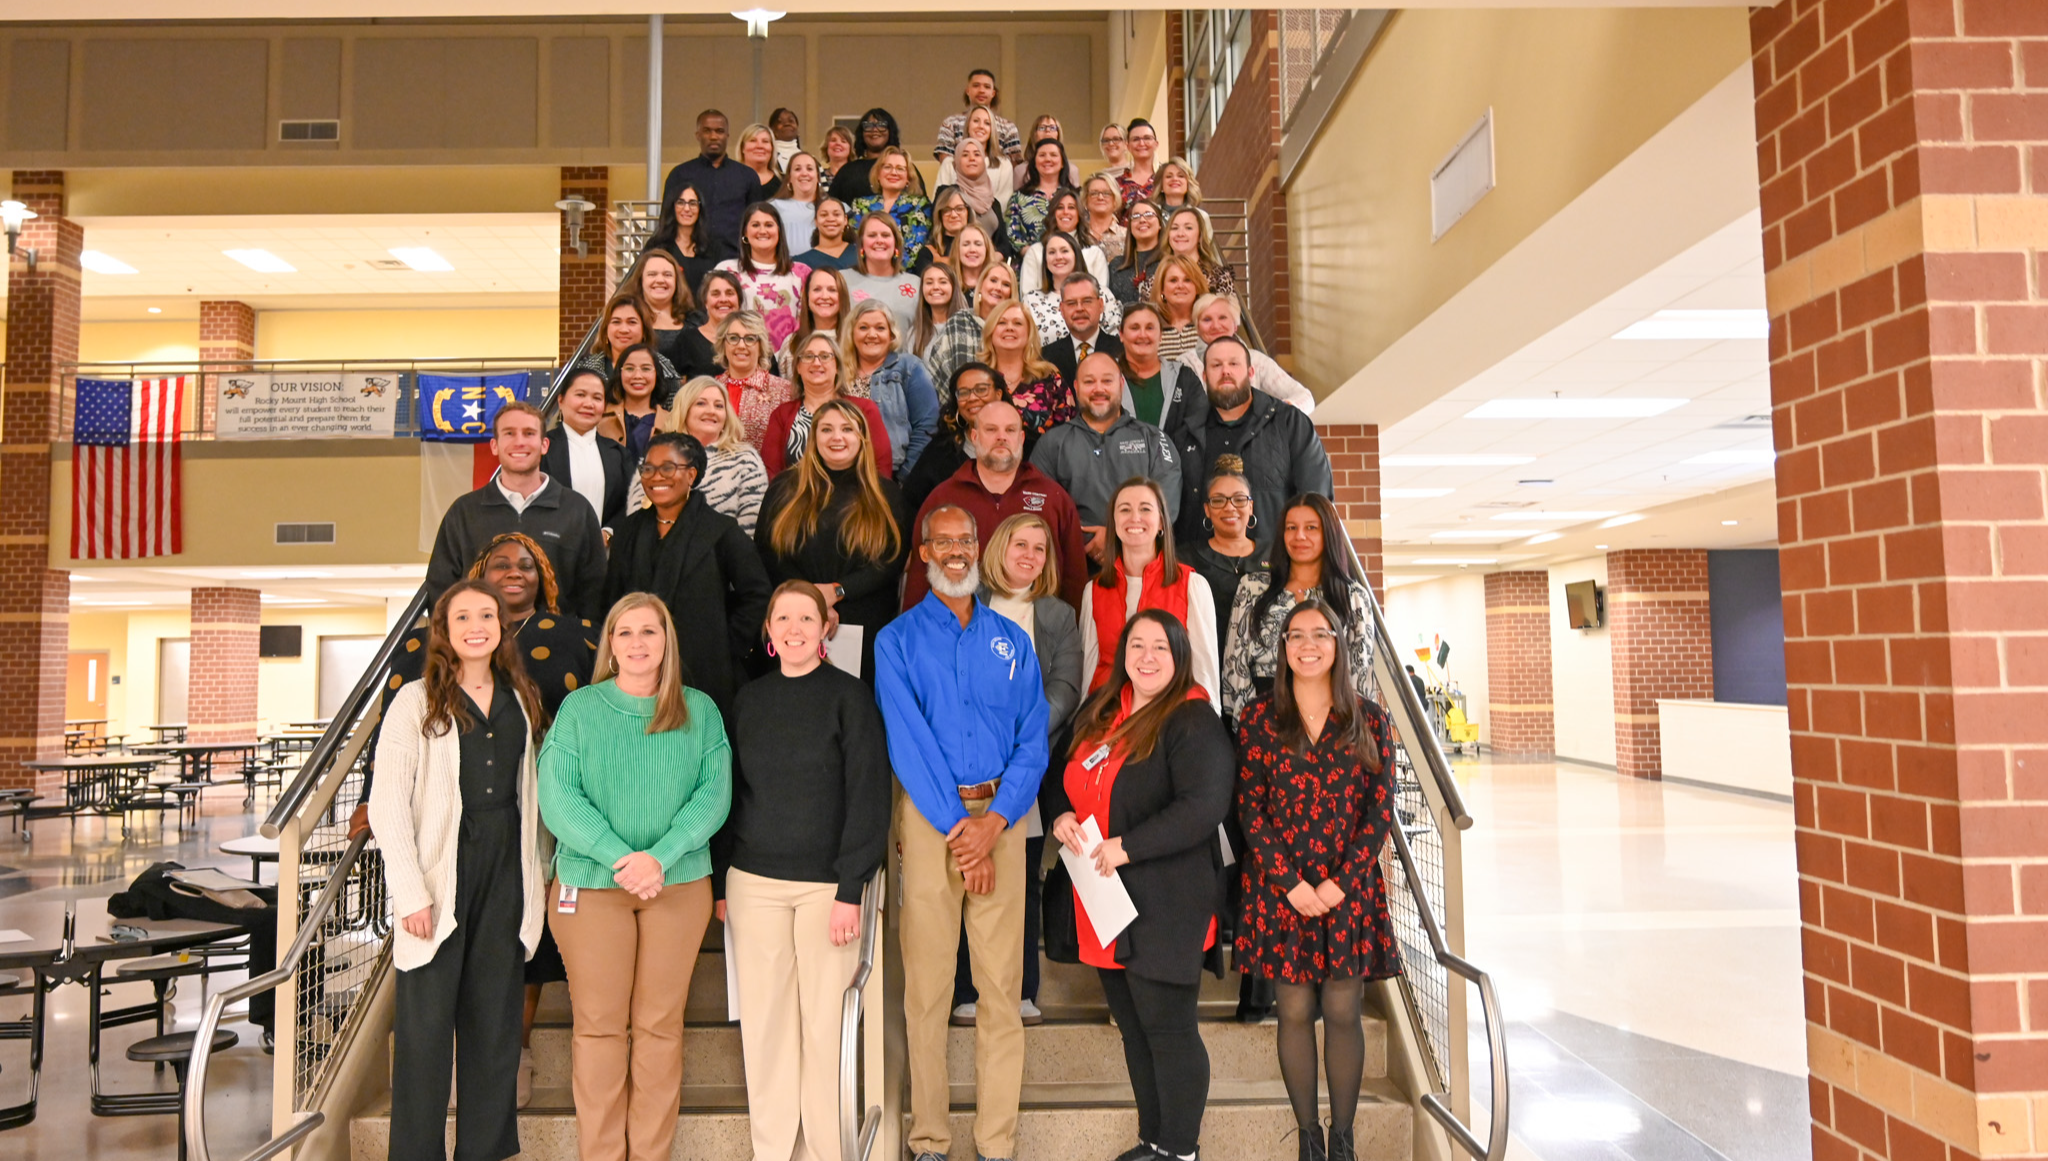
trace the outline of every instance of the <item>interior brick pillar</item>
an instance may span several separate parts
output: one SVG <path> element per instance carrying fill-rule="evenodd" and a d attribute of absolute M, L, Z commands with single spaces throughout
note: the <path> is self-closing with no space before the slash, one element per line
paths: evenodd
<path fill-rule="evenodd" d="M 244 368 L 255 356 L 256 313 L 252 307 L 237 301 L 201 301 L 200 306 L 199 359 L 202 364 L 219 364 L 218 371 Z M 203 376 L 201 403 L 203 412 L 202 431 L 214 431 L 218 400 L 218 375 Z"/>
<path fill-rule="evenodd" d="M 1291 311 L 1286 201 L 1279 184 L 1280 108 L 1278 11 L 1250 10 L 1250 48 L 1200 160 L 1199 179 L 1205 198 L 1244 199 L 1244 244 L 1248 283 L 1238 286 L 1239 296 L 1268 353 L 1285 362 L 1291 358 Z M 1233 238 L 1227 224 L 1219 226 L 1226 263 L 1232 261 Z"/>
<path fill-rule="evenodd" d="M 2048 414 L 2048 8 L 2038 0 L 1791 0 L 1751 14 L 1770 345 L 1815 1159 L 2048 1156 L 2048 506 Z"/>
<path fill-rule="evenodd" d="M 1377 425 L 1324 425 L 1315 427 L 1326 448 L 1332 465 L 1336 507 L 1365 571 L 1365 580 L 1377 599 L 1384 600 L 1384 563 L 1379 460 L 1379 435 Z M 1277 545 L 1278 529 L 1264 532 Z"/>
<path fill-rule="evenodd" d="M 1154 127 L 1163 147 L 1174 157 L 1184 156 L 1186 148 L 1185 63 L 1185 18 L 1182 10 L 1169 10 L 1166 15 L 1167 57 L 1167 104 L 1169 125 Z"/>
<path fill-rule="evenodd" d="M 260 594 L 256 589 L 224 588 L 193 588 L 190 600 L 190 657 L 188 699 L 188 739 L 195 742 L 239 742 L 256 740 L 259 657 Z"/>
<path fill-rule="evenodd" d="M 584 215 L 582 234 L 588 254 L 580 257 L 571 243 L 566 214 L 560 228 L 558 280 L 558 358 L 565 361 L 574 353 L 603 307 L 612 287 L 608 256 L 614 243 L 608 180 L 609 168 L 604 166 L 564 166 L 560 168 L 560 198 L 580 197 L 595 206 Z"/>
<path fill-rule="evenodd" d="M 1549 575 L 1547 571 L 1511 571 L 1488 574 L 1484 579 L 1488 684 L 1488 721 L 1491 750 L 1498 756 L 1516 758 L 1547 757 L 1555 752 L 1555 716 L 1549 606 Z"/>
<path fill-rule="evenodd" d="M 50 444 L 66 438 L 67 416 L 62 389 L 63 367 L 78 357 L 82 228 L 67 218 L 62 172 L 14 171 L 12 194 L 40 216 L 24 224 L 18 245 L 37 251 L 36 271 L 29 272 L 25 254 L 8 262 L 5 385 L 0 390 L 0 615 L 0 787 L 29 787 L 38 781 L 22 762 L 62 755 L 69 592 L 69 572 L 50 568 L 53 495 Z M 61 787 L 62 774 L 42 780 Z"/>
<path fill-rule="evenodd" d="M 1662 776 L 1657 699 L 1709 698 L 1713 696 L 1712 638 L 1706 551 L 1693 548 L 1615 551 L 1607 556 L 1608 580 L 1605 602 L 1613 672 L 1617 768 L 1625 776 L 1654 779 Z"/>

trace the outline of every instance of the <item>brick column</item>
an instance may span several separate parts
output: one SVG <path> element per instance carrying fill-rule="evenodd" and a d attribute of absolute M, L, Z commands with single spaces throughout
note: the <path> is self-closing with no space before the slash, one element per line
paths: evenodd
<path fill-rule="evenodd" d="M 1605 603 L 1613 672 L 1617 767 L 1624 776 L 1655 779 L 1662 775 L 1657 699 L 1713 697 L 1711 616 L 1709 612 L 1707 555 L 1703 549 L 1626 550 L 1609 554 Z"/>
<path fill-rule="evenodd" d="M 560 170 L 560 197 L 566 199 L 579 196 L 596 207 L 585 214 L 582 233 L 589 255 L 580 258 L 571 243 L 566 215 L 560 227 L 558 290 L 558 359 L 566 360 L 572 355 L 597 317 L 612 288 L 608 256 L 614 244 L 607 166 L 563 166 Z"/>
<path fill-rule="evenodd" d="M 204 364 L 220 364 L 217 370 L 242 369 L 255 355 L 256 312 L 247 304 L 235 301 L 201 301 L 200 309 L 199 361 Z M 203 416 L 201 431 L 214 431 L 218 399 L 218 376 L 209 374 L 202 377 L 201 407 Z"/>
<path fill-rule="evenodd" d="M 10 260 L 7 271 L 6 379 L 0 397 L 0 581 L 0 787 L 31 787 L 38 779 L 21 762 L 62 755 L 69 592 L 69 572 L 50 568 L 52 508 L 50 443 L 69 437 L 62 387 L 62 366 L 77 359 L 80 311 L 82 228 L 67 219 L 62 172 L 14 171 L 12 194 L 41 216 L 25 224 L 18 245 L 37 250 L 36 272 L 29 273 L 25 255 Z M 43 782 L 61 787 L 61 774 Z"/>
<path fill-rule="evenodd" d="M 1894 0 L 1846 4 L 1791 0 L 1751 14 L 1773 396 L 1815 1158 L 1835 1160 L 2048 1155 L 2048 685 L 2048 525 L 2043 501 L 2048 432 L 2042 395 L 2048 364 L 2048 6 L 2033 0 Z"/>
<path fill-rule="evenodd" d="M 191 591 L 188 738 L 195 742 L 252 742 L 256 736 L 259 657 L 260 592 L 238 588 L 196 588 Z"/>
<path fill-rule="evenodd" d="M 1512 571 L 1488 574 L 1484 579 L 1489 701 L 1487 709 L 1491 750 L 1498 756 L 1520 758 L 1545 757 L 1555 753 L 1555 717 L 1549 607 L 1549 575 L 1547 571 Z"/>
<path fill-rule="evenodd" d="M 1269 354 L 1284 360 L 1291 356 L 1291 324 L 1286 203 L 1279 185 L 1280 107 L 1277 10 L 1253 10 L 1245 17 L 1251 24 L 1250 50 L 1234 82 L 1214 132 L 1201 157 L 1198 177 L 1206 198 L 1243 198 L 1245 203 L 1245 245 L 1250 285 L 1239 285 L 1238 293 Z"/>
<path fill-rule="evenodd" d="M 1384 601 L 1384 567 L 1380 488 L 1378 427 L 1374 425 L 1317 425 L 1316 429 L 1331 459 L 1334 485 L 1335 505 L 1366 574 L 1364 579 L 1378 600 Z M 1278 547 L 1279 530 L 1258 530 L 1253 535 L 1265 535 Z"/>
<path fill-rule="evenodd" d="M 1168 10 L 1166 18 L 1167 56 L 1167 104 L 1169 125 L 1154 126 L 1162 146 L 1174 157 L 1184 156 L 1186 150 L 1185 53 L 1185 22 L 1183 10 Z"/>

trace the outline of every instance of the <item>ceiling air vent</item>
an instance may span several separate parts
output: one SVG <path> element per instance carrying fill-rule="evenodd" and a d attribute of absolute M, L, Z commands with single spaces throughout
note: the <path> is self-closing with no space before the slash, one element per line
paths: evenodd
<path fill-rule="evenodd" d="M 1770 430 L 1772 426 L 1772 419 L 1769 413 L 1747 415 L 1717 424 L 1715 428 L 1727 430 Z"/>
<path fill-rule="evenodd" d="M 366 264 L 373 269 L 380 270 L 405 270 L 409 268 L 405 262 L 394 258 L 375 258 L 366 260 Z"/>
<path fill-rule="evenodd" d="M 334 119 L 317 120 L 280 120 L 279 125 L 279 140 L 286 142 L 336 142 L 339 137 L 339 121 Z"/>
<path fill-rule="evenodd" d="M 335 540 L 335 525 L 331 522 L 321 523 L 279 523 L 275 525 L 275 543 L 279 545 L 320 544 L 333 544 Z"/>
<path fill-rule="evenodd" d="M 1432 241 L 1442 238 L 1495 184 L 1492 122 L 1490 108 L 1432 171 L 1430 179 L 1433 232 Z"/>

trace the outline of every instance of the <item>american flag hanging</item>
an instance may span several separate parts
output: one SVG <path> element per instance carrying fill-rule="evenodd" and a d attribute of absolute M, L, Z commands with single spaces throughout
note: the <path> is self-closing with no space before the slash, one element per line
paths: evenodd
<path fill-rule="evenodd" d="M 177 554 L 182 551 L 182 474 L 180 428 L 186 377 L 112 381 L 76 380 L 72 492 L 73 496 L 71 554 L 74 559 L 129 559 Z"/>

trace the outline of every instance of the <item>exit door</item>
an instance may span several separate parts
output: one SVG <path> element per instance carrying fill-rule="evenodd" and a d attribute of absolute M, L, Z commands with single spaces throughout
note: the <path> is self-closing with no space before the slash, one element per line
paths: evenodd
<path fill-rule="evenodd" d="M 69 652 L 67 661 L 66 703 L 65 718 L 70 721 L 107 719 L 107 689 L 110 654 L 104 651 Z"/>

